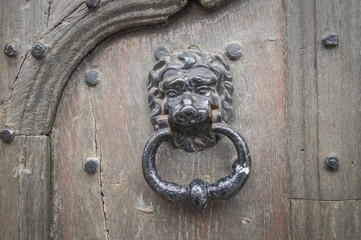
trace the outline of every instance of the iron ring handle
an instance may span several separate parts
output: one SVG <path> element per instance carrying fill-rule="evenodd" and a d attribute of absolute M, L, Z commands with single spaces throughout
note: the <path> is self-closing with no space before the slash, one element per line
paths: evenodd
<path fill-rule="evenodd" d="M 194 207 L 199 210 L 204 209 L 207 207 L 211 200 L 218 199 L 229 199 L 238 193 L 245 183 L 250 173 L 251 161 L 249 152 L 246 143 L 240 134 L 230 127 L 220 123 L 216 123 L 212 125 L 212 132 L 223 134 L 228 137 L 233 143 L 237 152 L 237 158 L 232 166 L 233 170 L 231 174 L 223 178 L 212 184 L 209 184 L 200 179 L 194 179 L 190 184 L 186 186 L 171 182 L 164 181 L 159 175 L 156 167 L 155 160 L 156 153 L 161 143 L 170 138 L 171 133 L 169 128 L 162 129 L 156 132 L 148 141 L 143 152 L 142 163 L 144 177 L 151 188 L 160 196 L 172 202 L 182 202 L 189 200 Z"/>

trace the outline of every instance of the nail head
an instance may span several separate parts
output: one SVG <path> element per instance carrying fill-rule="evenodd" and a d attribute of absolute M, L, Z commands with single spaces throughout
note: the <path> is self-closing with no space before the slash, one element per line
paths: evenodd
<path fill-rule="evenodd" d="M 11 143 L 13 140 L 15 136 L 14 132 L 12 132 L 14 131 L 10 129 L 6 129 L 6 128 L 1 130 L 0 135 L 1 140 L 5 143 Z"/>
<path fill-rule="evenodd" d="M 4 48 L 4 54 L 9 57 L 13 57 L 17 55 L 17 51 L 15 45 L 11 43 L 7 43 Z"/>
<path fill-rule="evenodd" d="M 227 45 L 226 50 L 226 54 L 231 60 L 235 60 L 239 59 L 242 55 L 242 47 L 237 43 L 231 43 Z"/>
<path fill-rule="evenodd" d="M 87 72 L 85 76 L 85 80 L 89 85 L 94 86 L 99 82 L 99 77 L 98 79 L 99 75 L 98 72 L 93 70 L 91 70 Z"/>
<path fill-rule="evenodd" d="M 101 0 L 86 0 L 86 4 L 89 9 L 94 9 L 98 7 L 99 7 L 100 1 Z"/>
<path fill-rule="evenodd" d="M 336 171 L 339 167 L 339 160 L 337 156 L 328 156 L 325 160 L 325 168 L 330 171 Z"/>
<path fill-rule="evenodd" d="M 44 56 L 46 48 L 42 43 L 35 43 L 32 48 L 31 53 L 35 58 L 40 58 Z"/>
<path fill-rule="evenodd" d="M 94 174 L 96 171 L 99 164 L 99 163 L 98 159 L 94 158 L 89 158 L 85 163 L 84 168 L 86 172 L 90 174 Z"/>
<path fill-rule="evenodd" d="M 333 48 L 337 46 L 338 44 L 338 35 L 334 33 L 329 33 L 323 37 L 322 40 L 323 43 L 326 48 Z"/>

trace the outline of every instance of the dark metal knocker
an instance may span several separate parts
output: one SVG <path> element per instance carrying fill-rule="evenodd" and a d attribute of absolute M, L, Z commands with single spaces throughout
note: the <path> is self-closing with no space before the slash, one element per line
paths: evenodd
<path fill-rule="evenodd" d="M 152 123 L 156 131 L 145 146 L 142 162 L 144 176 L 148 184 L 158 195 L 172 202 L 183 202 L 187 200 L 197 209 L 206 209 L 212 199 L 229 199 L 238 193 L 245 183 L 250 173 L 251 158 L 246 143 L 240 134 L 226 124 L 232 116 L 231 97 L 233 91 L 232 78 L 229 72 L 229 66 L 219 55 L 206 54 L 197 50 L 191 50 L 180 53 L 170 54 L 166 47 L 159 47 L 155 53 L 158 62 L 150 73 L 148 82 L 149 96 L 148 100 L 152 113 Z M 174 147 L 181 148 L 189 152 L 200 151 L 215 144 L 219 138 L 219 134 L 227 136 L 233 143 L 237 152 L 237 158 L 233 165 L 233 172 L 229 175 L 212 184 L 207 183 L 200 179 L 195 179 L 187 186 L 165 181 L 159 176 L 155 162 L 155 157 L 160 144 L 169 139 Z"/>
<path fill-rule="evenodd" d="M 208 184 L 200 179 L 195 179 L 187 186 L 180 185 L 175 183 L 163 181 L 158 174 L 155 162 L 155 155 L 160 144 L 171 136 L 169 128 L 160 130 L 155 133 L 148 142 L 145 147 L 143 155 L 143 172 L 146 180 L 153 190 L 162 197 L 173 202 L 182 202 L 188 199 L 196 209 L 205 209 L 211 200 L 216 199 L 227 199 L 237 194 L 244 184 L 249 175 L 250 167 L 250 156 L 245 141 L 238 133 L 228 126 L 221 124 L 214 124 L 212 130 L 216 133 L 220 133 L 225 135 L 234 143 L 237 153 L 237 159 L 233 165 L 233 171 L 230 175 L 223 178 L 212 184 Z"/>

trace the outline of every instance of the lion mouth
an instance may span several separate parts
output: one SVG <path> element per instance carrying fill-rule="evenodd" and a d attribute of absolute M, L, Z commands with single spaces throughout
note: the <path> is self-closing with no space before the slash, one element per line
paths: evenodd
<path fill-rule="evenodd" d="M 175 114 L 171 116 L 170 114 L 169 119 L 169 121 L 172 128 L 178 132 L 187 133 L 191 135 L 196 135 L 202 132 L 203 132 L 211 127 L 211 119 L 207 111 L 198 111 L 197 115 L 191 117 L 187 117 L 183 116 L 179 113 L 175 113 Z"/>

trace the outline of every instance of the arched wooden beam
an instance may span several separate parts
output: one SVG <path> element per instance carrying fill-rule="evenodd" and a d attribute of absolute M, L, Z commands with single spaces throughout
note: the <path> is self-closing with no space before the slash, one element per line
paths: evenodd
<path fill-rule="evenodd" d="M 88 9 L 85 3 L 80 5 L 68 16 L 63 19 L 61 23 L 53 27 L 38 40 L 47 47 L 45 55 L 42 59 L 37 59 L 28 54 L 22 66 L 9 101 L 6 104 L 6 126 L 13 129 L 17 135 L 42 135 L 48 133 L 51 129 L 60 97 L 72 71 L 88 52 L 92 49 L 101 41 L 110 35 L 127 28 L 138 26 L 165 23 L 169 17 L 181 9 L 187 4 L 187 0 L 137 0 L 110 1 L 102 1 L 99 8 L 92 10 Z"/>
<path fill-rule="evenodd" d="M 181 9 L 187 4 L 188 0 L 125 0 L 121 1 L 103 0 L 98 8 L 89 10 L 84 2 L 75 9 L 58 24 L 49 29 L 38 41 L 46 46 L 45 57 L 37 59 L 28 54 L 21 68 L 12 93 L 9 100 L 5 105 L 4 114 L 6 118 L 6 126 L 13 129 L 17 135 L 44 135 L 50 131 L 54 120 L 58 104 L 65 86 L 73 70 L 90 50 L 107 37 L 121 30 L 132 27 L 165 23 L 169 17 Z M 206 8 L 214 8 L 226 0 L 203 0 L 199 3 Z"/>

